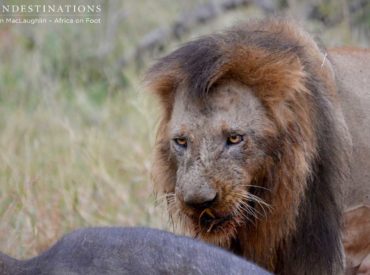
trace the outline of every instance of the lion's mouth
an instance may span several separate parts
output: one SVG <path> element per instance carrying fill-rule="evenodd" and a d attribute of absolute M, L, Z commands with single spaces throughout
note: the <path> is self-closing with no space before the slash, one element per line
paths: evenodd
<path fill-rule="evenodd" d="M 199 227 L 203 229 L 208 233 L 216 230 L 229 221 L 234 217 L 231 214 L 222 216 L 217 216 L 211 209 L 207 208 L 201 212 L 198 222 Z"/>

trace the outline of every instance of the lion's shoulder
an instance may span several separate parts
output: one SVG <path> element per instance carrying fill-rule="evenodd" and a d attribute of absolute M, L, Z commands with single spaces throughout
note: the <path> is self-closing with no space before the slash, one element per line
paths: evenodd
<path fill-rule="evenodd" d="M 352 138 L 353 150 L 353 159 L 351 165 L 351 179 L 345 189 L 346 199 L 345 203 L 347 207 L 353 206 L 359 203 L 366 203 L 370 204 L 370 173 L 369 169 L 370 165 L 370 146 L 369 142 L 370 138 L 370 50 L 358 48 L 337 48 L 329 51 L 329 56 L 333 65 L 336 77 L 339 97 L 345 120 Z"/>
<path fill-rule="evenodd" d="M 370 49 L 357 48 L 349 47 L 343 48 L 336 48 L 329 50 L 329 55 L 333 64 L 335 72 L 337 76 L 337 80 L 341 86 L 347 87 L 348 86 L 357 88 L 352 92 L 356 92 L 360 95 L 369 95 L 369 89 L 366 89 L 366 87 L 370 87 Z"/>

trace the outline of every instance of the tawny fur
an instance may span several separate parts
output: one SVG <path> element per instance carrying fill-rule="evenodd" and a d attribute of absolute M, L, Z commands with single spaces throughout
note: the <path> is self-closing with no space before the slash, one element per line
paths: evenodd
<path fill-rule="evenodd" d="M 151 68 L 147 78 L 149 86 L 161 100 L 163 115 L 158 131 L 153 169 L 153 177 L 156 191 L 166 197 L 170 206 L 169 211 L 181 228 L 201 238 L 233 250 L 233 243 L 238 243 L 242 255 L 258 263 L 271 271 L 286 274 L 336 274 L 342 270 L 342 260 L 339 228 L 340 224 L 340 203 L 341 197 L 340 186 L 348 171 L 346 163 L 349 154 L 346 150 L 346 138 L 341 138 L 346 129 L 336 118 L 337 94 L 333 70 L 324 50 L 319 48 L 310 36 L 290 22 L 279 20 L 252 21 L 221 34 L 210 36 L 188 45 L 188 50 L 192 47 L 200 50 L 214 44 L 213 57 L 205 61 L 197 76 L 191 73 L 186 62 L 187 46 L 164 58 Z M 212 89 L 220 83 L 226 83 L 233 80 L 251 89 L 264 105 L 271 122 L 264 130 L 266 146 L 270 153 L 256 169 L 251 184 L 271 190 L 260 194 L 262 200 L 270 206 L 267 210 L 262 204 L 255 203 L 254 210 L 259 213 L 265 213 L 263 217 L 248 222 L 243 213 L 236 217 L 232 227 L 213 234 L 202 234 L 182 213 L 181 205 L 175 202 L 176 162 L 170 157 L 168 125 L 178 88 L 185 87 L 207 103 L 207 96 L 212 97 Z M 323 225 L 324 230 L 333 230 L 333 240 L 328 243 L 328 250 L 317 248 L 318 256 L 307 248 L 294 246 L 303 246 L 305 222 L 322 222 L 315 196 L 319 184 L 326 184 L 329 196 L 323 207 L 330 215 L 328 224 Z M 221 176 L 217 188 L 220 192 L 234 194 L 241 191 L 248 195 L 249 189 L 243 186 L 233 190 L 225 185 Z M 238 202 L 236 195 L 225 196 L 222 202 L 227 207 Z M 320 253 L 325 254 L 331 248 L 333 255 L 311 267 L 315 261 L 320 261 Z M 304 250 L 304 257 L 317 257 L 317 259 L 299 259 L 300 248 Z M 330 127 L 329 134 L 321 134 L 322 128 Z M 332 148 L 325 153 L 323 147 L 329 143 Z M 287 258 L 291 258 L 292 264 L 288 263 Z"/>
<path fill-rule="evenodd" d="M 369 236 L 370 228 L 370 206 L 363 205 L 352 209 L 347 210 L 344 214 L 344 224 L 345 228 L 343 236 L 343 243 L 346 253 L 346 274 L 354 274 L 361 273 L 361 265 L 363 269 L 362 273 L 370 272 L 370 234 Z"/>

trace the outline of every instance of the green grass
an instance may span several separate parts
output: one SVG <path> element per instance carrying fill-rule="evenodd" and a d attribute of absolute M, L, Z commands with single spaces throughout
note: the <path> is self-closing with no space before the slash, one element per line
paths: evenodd
<path fill-rule="evenodd" d="M 113 11 L 128 11 L 127 15 L 118 25 L 117 31 L 112 40 L 106 40 L 107 25 L 112 14 L 106 18 L 103 25 L 78 25 L 10 26 L 0 25 L 0 216 L 0 250 L 18 257 L 29 257 L 43 250 L 63 234 L 75 228 L 86 226 L 147 226 L 170 229 L 164 214 L 164 209 L 156 206 L 150 182 L 150 167 L 159 107 L 140 85 L 144 71 L 136 71 L 133 66 L 120 70 L 116 61 L 133 51 L 140 38 L 155 27 L 162 26 L 174 21 L 182 11 L 205 1 L 146 0 L 142 1 L 117 1 L 117 6 Z M 208 24 L 195 29 L 184 39 L 219 30 L 240 20 L 262 15 L 256 8 L 233 11 Z M 341 36 L 333 42 L 326 31 L 323 35 L 329 43 L 341 43 Z M 99 54 L 104 45 L 110 46 L 110 51 L 104 55 Z M 180 42 L 168 44 L 167 51 L 176 47 Z M 146 66 L 154 60 L 146 60 Z"/>

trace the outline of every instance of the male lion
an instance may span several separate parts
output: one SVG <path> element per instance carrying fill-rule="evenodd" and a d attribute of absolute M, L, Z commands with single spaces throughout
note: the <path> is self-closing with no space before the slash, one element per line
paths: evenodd
<path fill-rule="evenodd" d="M 173 220 L 192 235 L 230 250 L 245 257 L 278 274 L 339 274 L 343 272 L 343 251 L 341 239 L 341 209 L 360 203 L 369 203 L 370 161 L 370 97 L 369 92 L 370 52 L 365 50 L 337 50 L 328 53 L 324 48 L 318 46 L 310 36 L 290 22 L 279 20 L 250 21 L 220 34 L 206 36 L 186 44 L 162 59 L 149 70 L 147 78 L 150 89 L 154 90 L 161 101 L 163 114 L 157 137 L 153 177 L 157 192 L 164 194 Z M 344 201 L 342 194 L 343 186 L 349 186 Z M 355 157 L 351 163 L 352 149 Z"/>

